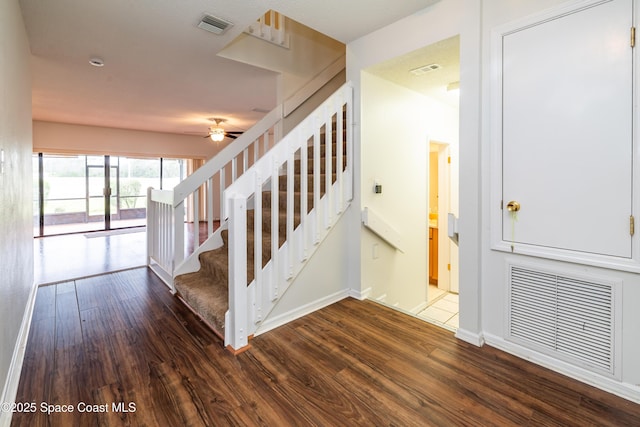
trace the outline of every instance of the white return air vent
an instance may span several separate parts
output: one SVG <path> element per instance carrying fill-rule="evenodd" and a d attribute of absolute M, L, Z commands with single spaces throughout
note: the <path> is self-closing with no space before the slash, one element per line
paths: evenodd
<path fill-rule="evenodd" d="M 200 28 L 218 35 L 222 34 L 229 28 L 234 24 L 221 18 L 217 17 L 207 14 L 205 14 L 197 26 Z"/>
<path fill-rule="evenodd" d="M 617 284 L 582 278 L 572 277 L 509 264 L 508 338 L 512 341 L 564 360 L 595 372 L 616 376 L 617 356 L 619 351 L 616 325 L 620 324 L 617 320 L 618 295 Z"/>

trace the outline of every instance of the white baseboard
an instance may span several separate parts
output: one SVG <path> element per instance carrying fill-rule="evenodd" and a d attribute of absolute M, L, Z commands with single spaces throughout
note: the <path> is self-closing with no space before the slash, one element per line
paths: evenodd
<path fill-rule="evenodd" d="M 366 299 L 369 298 L 372 292 L 372 288 L 370 286 L 368 289 L 362 290 L 349 289 L 348 291 L 348 295 L 353 298 L 357 299 L 361 301 Z"/>
<path fill-rule="evenodd" d="M 416 315 L 428 307 L 428 303 L 426 300 L 415 307 L 409 310 L 412 314 Z"/>
<path fill-rule="evenodd" d="M 311 313 L 339 301 L 350 296 L 350 290 L 343 290 L 327 296 L 320 299 L 296 308 L 290 311 L 274 317 L 269 317 L 260 325 L 255 333 L 255 336 L 262 334 Z"/>
<path fill-rule="evenodd" d="M 485 343 L 485 338 L 483 333 L 475 333 L 459 328 L 458 328 L 455 334 L 455 337 L 461 340 L 481 348 Z"/>
<path fill-rule="evenodd" d="M 20 329 L 14 350 L 6 381 L 0 396 L 0 403 L 11 403 L 15 402 L 19 384 L 31 323 L 38 286 L 34 283 L 29 296 L 23 317 Z M 12 416 L 12 411 L 0 411 L 0 427 L 10 427 Z"/>
<path fill-rule="evenodd" d="M 489 334 L 485 334 L 486 344 L 508 353 L 549 369 L 618 396 L 636 403 L 640 403 L 640 387 L 627 383 L 620 382 L 614 379 L 605 377 L 598 374 L 554 358 L 505 340 L 503 338 Z"/>

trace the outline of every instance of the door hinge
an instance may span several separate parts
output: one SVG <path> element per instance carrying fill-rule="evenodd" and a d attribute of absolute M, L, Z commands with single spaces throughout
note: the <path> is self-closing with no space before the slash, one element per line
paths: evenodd
<path fill-rule="evenodd" d="M 631 27 L 630 34 L 630 45 L 633 49 L 635 47 L 636 33 L 636 29 L 635 27 Z"/>
<path fill-rule="evenodd" d="M 503 200 L 501 200 L 500 203 L 500 210 L 503 210 Z"/>
<path fill-rule="evenodd" d="M 447 264 L 447 270 L 449 270 L 450 272 L 451 268 L 451 264 Z"/>
<path fill-rule="evenodd" d="M 451 163 L 451 158 L 449 155 L 447 158 L 447 163 L 451 164 L 449 163 Z"/>
<path fill-rule="evenodd" d="M 635 222 L 634 217 L 632 214 L 629 218 L 629 227 L 630 235 L 633 236 L 635 231 Z"/>

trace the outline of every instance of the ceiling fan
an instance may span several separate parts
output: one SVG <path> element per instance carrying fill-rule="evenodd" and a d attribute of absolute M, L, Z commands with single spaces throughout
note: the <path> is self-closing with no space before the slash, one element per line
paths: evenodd
<path fill-rule="evenodd" d="M 244 132 L 240 131 L 226 131 L 220 124 L 226 122 L 226 119 L 220 118 L 210 118 L 209 120 L 215 122 L 215 126 L 210 126 L 208 135 L 204 138 L 209 138 L 215 142 L 221 142 L 226 137 L 231 139 L 235 139 Z"/>

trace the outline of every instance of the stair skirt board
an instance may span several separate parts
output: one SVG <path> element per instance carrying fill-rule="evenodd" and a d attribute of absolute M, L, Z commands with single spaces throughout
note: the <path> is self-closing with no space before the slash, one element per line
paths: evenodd
<path fill-rule="evenodd" d="M 565 272 L 542 269 L 536 266 L 509 264 L 507 268 L 508 281 L 507 328 L 506 339 L 513 342 L 594 372 L 619 379 L 621 375 L 620 363 L 621 351 L 620 345 L 621 323 L 621 281 L 614 282 L 596 277 L 578 276 Z"/>
<path fill-rule="evenodd" d="M 199 318 L 199 320 L 205 324 L 218 338 L 220 338 L 221 342 L 224 343 L 224 337 L 223 332 L 220 331 L 209 322 L 202 316 L 181 296 L 179 292 L 176 292 L 175 297 L 195 315 Z"/>
<path fill-rule="evenodd" d="M 179 293 L 175 293 L 175 297 L 179 299 L 181 303 L 185 306 L 208 328 L 221 340 L 221 345 L 224 346 L 224 338 L 223 334 L 196 311 L 188 302 L 183 299 Z M 225 347 L 232 355 L 236 356 L 250 349 L 252 345 L 248 345 L 239 349 L 235 349 L 229 346 Z M 254 335 L 250 335 L 247 340 L 251 341 L 254 337 Z"/>

